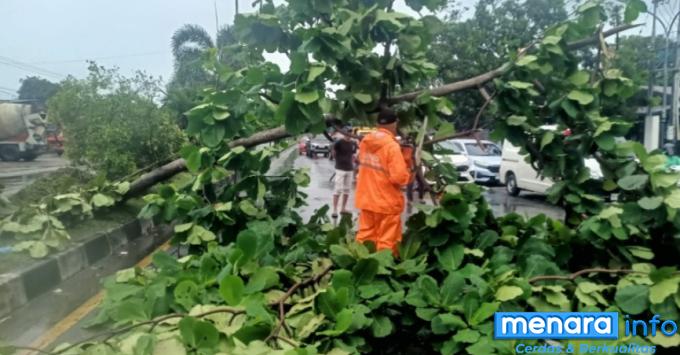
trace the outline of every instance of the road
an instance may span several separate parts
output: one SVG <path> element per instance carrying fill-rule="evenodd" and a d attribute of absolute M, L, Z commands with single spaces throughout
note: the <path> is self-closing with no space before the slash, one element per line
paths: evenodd
<path fill-rule="evenodd" d="M 485 195 L 494 213 L 499 216 L 514 212 L 529 217 L 544 213 L 551 218 L 564 219 L 564 211 L 560 208 L 546 202 L 543 195 L 523 193 L 517 197 L 509 196 L 503 186 L 486 187 Z M 294 168 L 308 168 L 311 179 L 310 186 L 300 189 L 309 196 L 306 200 L 308 206 L 301 209 L 300 213 L 303 218 L 307 219 L 319 208 L 326 204 L 332 205 L 333 185 L 331 178 L 334 172 L 333 162 L 320 156 L 314 159 L 303 156 L 299 156 L 294 162 Z M 356 219 L 358 211 L 354 206 L 354 197 L 352 193 L 348 202 L 348 209 Z"/>
<path fill-rule="evenodd" d="M 17 192 L 37 178 L 47 173 L 55 171 L 68 165 L 68 161 L 64 158 L 51 153 L 40 156 L 33 161 L 29 162 L 19 161 L 21 162 L 10 162 L 0 161 L 0 183 L 4 188 L 1 193 L 4 196 L 8 196 Z"/>

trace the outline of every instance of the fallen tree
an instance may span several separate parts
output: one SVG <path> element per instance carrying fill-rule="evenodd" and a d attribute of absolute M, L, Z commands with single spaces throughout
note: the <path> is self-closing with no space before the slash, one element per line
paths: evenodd
<path fill-rule="evenodd" d="M 471 78 L 447 84 L 427 90 L 421 90 L 399 95 L 389 98 L 388 102 L 392 104 L 405 101 L 413 101 L 420 95 L 427 91 L 433 96 L 445 96 L 460 91 L 471 89 L 475 89 L 501 75 L 513 66 L 513 62 L 508 62 L 500 67 L 490 71 Z M 130 189 L 126 195 L 126 198 L 138 196 L 152 186 L 186 170 L 186 162 L 181 158 L 170 162 L 143 175 L 130 184 Z M 231 148 L 241 146 L 248 148 L 262 144 L 277 141 L 291 136 L 283 125 L 260 132 L 251 136 L 234 140 L 228 144 Z M 575 50 L 599 43 L 600 38 L 605 38 L 641 25 L 637 24 L 626 24 L 604 31 L 596 33 L 589 38 L 570 43 L 566 46 L 571 50 Z M 461 133 L 456 133 L 449 136 L 441 137 L 436 140 L 440 141 L 461 136 Z M 519 57 L 523 56 L 535 44 L 531 44 L 521 50 Z M 332 119 L 328 118 L 326 123 L 330 123 Z M 435 142 L 424 142 L 430 144 Z M 467 134 L 472 132 L 463 132 Z"/>

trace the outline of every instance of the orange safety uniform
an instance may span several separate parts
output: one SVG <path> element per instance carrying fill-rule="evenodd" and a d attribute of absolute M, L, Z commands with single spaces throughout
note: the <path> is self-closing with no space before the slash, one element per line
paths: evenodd
<path fill-rule="evenodd" d="M 397 246 L 402 238 L 400 215 L 404 209 L 405 203 L 401 187 L 408 184 L 410 177 L 400 146 L 395 137 L 390 131 L 382 128 L 364 137 L 359 145 L 359 170 L 357 181 L 355 198 L 356 206 L 360 210 L 359 221 L 359 228 L 356 238 L 358 242 L 372 241 L 378 250 L 391 249 L 396 256 L 397 252 Z"/>

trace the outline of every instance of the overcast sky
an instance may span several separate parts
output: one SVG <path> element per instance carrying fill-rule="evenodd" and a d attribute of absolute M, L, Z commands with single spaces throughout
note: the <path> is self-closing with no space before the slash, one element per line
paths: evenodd
<path fill-rule="evenodd" d="M 215 1 L 217 5 L 219 22 L 223 25 L 234 21 L 234 0 L 21 0 L 0 0 L 0 99 L 12 98 L 19 86 L 19 80 L 29 75 L 37 75 L 56 82 L 69 74 L 81 77 L 87 73 L 85 60 L 92 59 L 105 66 L 118 66 L 125 75 L 138 70 L 143 70 L 155 76 L 160 76 L 167 81 L 172 74 L 172 58 L 170 48 L 170 39 L 174 31 L 181 26 L 188 23 L 201 25 L 211 33 L 215 32 Z M 250 12 L 251 0 L 240 0 L 240 12 Z M 402 0 L 399 0 L 395 10 L 409 13 Z M 460 0 L 467 6 L 476 0 Z"/>

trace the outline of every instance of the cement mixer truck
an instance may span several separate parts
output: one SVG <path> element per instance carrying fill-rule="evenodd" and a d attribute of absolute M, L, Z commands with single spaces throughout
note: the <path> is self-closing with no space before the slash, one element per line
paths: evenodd
<path fill-rule="evenodd" d="M 47 150 L 46 133 L 46 122 L 42 113 L 36 112 L 31 102 L 17 101 L 0 101 L 0 158 L 4 161 L 32 161 L 39 155 Z"/>

